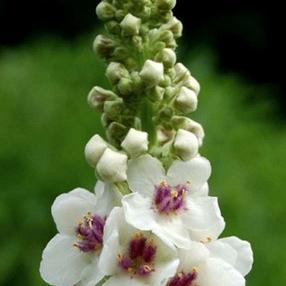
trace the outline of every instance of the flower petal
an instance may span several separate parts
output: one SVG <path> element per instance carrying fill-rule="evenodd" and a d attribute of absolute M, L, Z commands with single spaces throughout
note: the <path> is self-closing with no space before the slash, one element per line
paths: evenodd
<path fill-rule="evenodd" d="M 120 206 L 121 204 L 121 200 L 122 196 L 114 185 L 109 183 L 105 183 L 101 181 L 98 181 L 95 187 L 95 191 L 96 197 L 97 200 L 95 210 L 96 208 L 96 213 L 101 216 L 108 216 L 112 209 L 116 206 Z"/>
<path fill-rule="evenodd" d="M 94 212 L 96 203 L 96 199 L 94 194 L 84 189 L 78 188 L 68 193 L 62 194 L 56 198 L 52 206 L 52 215 L 56 224 L 57 228 L 60 233 L 66 234 L 73 235 L 75 231 L 75 228 L 83 217 L 85 215 L 89 212 Z"/>
<path fill-rule="evenodd" d="M 130 160 L 128 164 L 127 175 L 127 181 L 131 190 L 134 192 L 138 192 L 148 196 L 152 196 L 154 191 L 154 187 L 160 183 L 165 177 L 165 172 L 163 167 L 160 161 L 156 159 L 149 155 L 144 155 L 136 159 Z"/>
<path fill-rule="evenodd" d="M 155 264 L 154 266 L 155 270 L 148 280 L 149 280 L 149 285 L 152 286 L 161 285 L 165 285 L 168 280 L 175 275 L 176 272 L 179 264 L 179 261 L 176 248 L 174 246 L 167 244 L 162 240 L 159 238 L 155 236 L 153 236 L 154 243 L 157 247 L 157 251 Z"/>
<path fill-rule="evenodd" d="M 164 241 L 167 243 L 170 243 L 175 245 L 180 248 L 184 248 L 189 246 L 190 240 L 189 234 L 188 231 L 182 222 L 181 217 L 179 216 L 169 216 L 171 217 L 166 217 L 158 218 L 157 225 L 157 227 L 153 229 L 153 232 Z"/>
<path fill-rule="evenodd" d="M 179 272 L 183 271 L 183 272 L 187 273 L 191 271 L 200 264 L 204 262 L 205 260 L 209 258 L 210 254 L 209 251 L 205 245 L 205 244 L 199 242 L 191 241 L 188 248 L 186 249 L 180 249 L 178 250 L 180 261 L 180 265 L 178 271 Z"/>
<path fill-rule="evenodd" d="M 198 271 L 198 275 L 197 284 L 203 286 L 214 286 L 212 285 L 221 286 L 245 286 L 245 280 L 243 276 L 234 268 L 229 264 L 220 259 L 210 258 L 204 263 L 199 266 Z"/>
<path fill-rule="evenodd" d="M 127 276 L 121 275 L 117 275 L 115 276 L 110 278 L 101 286 L 125 286 L 129 285 L 136 286 L 149 286 L 143 282 L 137 279 L 133 279 Z"/>
<path fill-rule="evenodd" d="M 177 160 L 173 162 L 173 163 L 169 169 L 167 175 L 167 179 L 168 183 L 174 186 L 187 183 L 191 186 L 191 190 L 195 192 L 195 191 L 199 189 L 206 183 L 210 176 L 211 172 L 211 167 L 210 163 L 206 158 L 198 156 L 188 161 L 181 161 Z"/>
<path fill-rule="evenodd" d="M 210 239 L 216 239 L 222 232 L 225 226 L 225 223 L 220 211 L 218 204 L 217 198 L 213 197 L 199 197 L 195 198 L 187 198 L 187 211 L 182 214 L 182 218 L 183 222 L 190 232 L 190 236 L 192 240 L 201 241 L 207 241 Z"/>
<path fill-rule="evenodd" d="M 197 197 L 208 196 L 209 192 L 209 187 L 208 183 L 205 183 L 202 187 L 198 189 L 193 192 L 191 192 L 191 196 L 193 197 Z"/>
<path fill-rule="evenodd" d="M 211 256 L 215 258 L 219 258 L 232 265 L 234 265 L 237 258 L 237 252 L 230 246 L 226 243 L 225 243 L 220 240 L 215 240 L 208 243 L 206 243 L 206 247 L 209 249 Z"/>
<path fill-rule="evenodd" d="M 42 259 L 40 267 L 40 272 L 43 279 L 48 283 L 52 285 L 63 286 L 69 286 L 74 285 L 80 281 L 82 271 L 84 270 L 88 263 L 86 255 L 73 246 L 74 241 L 72 237 L 62 235 L 58 234 L 50 241 L 43 252 Z"/>
<path fill-rule="evenodd" d="M 123 207 L 126 221 L 135 227 L 141 230 L 147 230 L 145 231 L 151 230 L 155 228 L 157 224 L 155 220 L 155 214 L 153 210 L 151 209 L 152 205 L 152 201 L 150 198 L 144 197 L 138 193 L 133 193 L 123 197 L 122 202 Z"/>
<path fill-rule="evenodd" d="M 243 276 L 247 275 L 250 271 L 252 267 L 253 263 L 253 254 L 250 243 L 246 241 L 240 239 L 236 237 L 232 236 L 233 237 L 229 237 L 221 239 L 219 241 L 233 248 L 237 253 L 237 258 L 234 264 L 233 265 Z"/>
<path fill-rule="evenodd" d="M 100 269 L 98 264 L 99 258 L 100 257 L 96 256 L 95 257 L 91 263 L 84 269 L 81 275 L 81 280 L 78 286 L 94 286 L 101 281 L 104 277 L 104 275 Z"/>

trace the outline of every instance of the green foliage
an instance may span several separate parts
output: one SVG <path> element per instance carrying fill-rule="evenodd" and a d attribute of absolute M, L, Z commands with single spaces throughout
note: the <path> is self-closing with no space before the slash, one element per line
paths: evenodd
<path fill-rule="evenodd" d="M 45 285 L 39 276 L 38 269 L 42 251 L 48 241 L 56 232 L 50 213 L 50 207 L 54 198 L 59 194 L 80 186 L 92 189 L 95 181 L 93 171 L 85 162 L 83 152 L 85 144 L 94 133 L 103 133 L 98 115 L 87 106 L 86 97 L 93 85 L 99 85 L 108 88 L 108 84 L 104 76 L 104 63 L 95 57 L 89 46 L 90 40 L 82 39 L 70 45 L 58 40 L 42 40 L 14 50 L 0 50 L 0 180 L 1 185 L 0 198 L 0 221 L 2 234 L 0 238 L 0 285 L 7 286 L 36 286 Z M 275 110 L 270 91 L 266 88 L 244 83 L 233 76 L 220 75 L 213 70 L 212 57 L 201 51 L 188 56 L 191 70 L 201 83 L 202 91 L 198 110 L 195 114 L 196 119 L 203 124 L 207 135 L 202 153 L 211 160 L 213 167 L 213 175 L 211 181 L 211 194 L 220 196 L 220 204 L 228 226 L 226 235 L 237 235 L 252 242 L 255 254 L 255 266 L 248 278 L 248 285 L 266 286 L 279 284 L 281 277 L 286 277 L 285 253 L 283 245 L 286 238 L 286 231 L 284 227 L 284 218 L 286 214 L 284 203 L 286 197 L 282 180 L 285 176 L 286 162 L 286 128 L 275 117 Z M 248 99 L 266 92 L 270 93 L 267 101 L 253 101 Z"/>

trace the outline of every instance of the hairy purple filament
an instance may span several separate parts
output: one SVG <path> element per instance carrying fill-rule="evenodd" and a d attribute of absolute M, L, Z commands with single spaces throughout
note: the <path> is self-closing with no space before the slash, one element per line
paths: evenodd
<path fill-rule="evenodd" d="M 168 283 L 167 286 L 194 286 L 194 283 L 197 278 L 198 275 L 196 271 L 191 271 L 193 272 L 186 273 L 182 272 L 173 277 Z"/>
<path fill-rule="evenodd" d="M 157 186 L 156 186 L 155 190 L 155 194 L 154 201 L 156 208 L 160 213 L 165 214 L 177 213 L 180 210 L 184 208 L 185 204 L 185 198 L 187 191 L 188 191 L 186 187 L 182 185 L 179 185 L 174 188 L 173 188 L 164 182 Z"/>
<path fill-rule="evenodd" d="M 76 229 L 76 233 L 78 238 L 77 244 L 76 242 L 75 246 L 78 247 L 81 251 L 86 252 L 96 251 L 98 250 L 102 247 L 103 241 L 103 234 L 105 222 L 105 219 L 95 214 L 91 215 L 90 213 L 84 217 L 83 222 L 80 223 Z"/>
<path fill-rule="evenodd" d="M 136 234 L 134 238 L 129 242 L 128 250 L 126 254 L 122 255 L 118 255 L 118 259 L 119 267 L 133 276 L 136 275 L 143 277 L 150 275 L 154 270 L 153 264 L 156 254 L 156 246 L 154 246 L 153 241 L 149 240 L 141 234 Z"/>

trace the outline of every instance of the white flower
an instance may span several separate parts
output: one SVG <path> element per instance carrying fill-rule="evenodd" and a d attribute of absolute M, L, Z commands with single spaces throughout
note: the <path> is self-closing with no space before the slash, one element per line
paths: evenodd
<path fill-rule="evenodd" d="M 80 282 L 82 286 L 92 286 L 98 283 L 104 276 L 102 272 L 98 267 L 98 262 L 103 243 L 103 237 L 105 221 L 112 208 L 119 203 L 120 197 L 117 191 L 112 189 L 110 185 L 103 183 L 99 181 L 96 186 L 96 190 L 97 196 L 86 190 L 79 188 L 65 194 L 58 196 L 52 206 L 52 214 L 59 233 L 50 241 L 43 252 L 40 268 L 41 277 L 48 283 L 57 286 L 72 286 Z"/>
<path fill-rule="evenodd" d="M 101 179 L 107 182 L 112 182 L 110 183 L 125 181 L 127 178 L 126 172 L 127 168 L 127 162 L 128 158 L 127 155 L 116 151 L 114 151 L 109 148 L 107 148 L 102 155 L 96 167 L 96 170 Z"/>
<path fill-rule="evenodd" d="M 184 86 L 182 86 L 176 98 L 175 103 L 176 108 L 184 113 L 190 113 L 196 110 L 197 109 L 198 101 L 197 94 L 192 90 Z"/>
<path fill-rule="evenodd" d="M 201 195 L 207 193 L 207 187 L 206 183 L 211 173 L 211 168 L 208 160 L 201 157 L 197 157 L 191 160 L 185 162 L 177 160 L 173 162 L 166 175 L 161 162 L 149 155 L 145 155 L 129 161 L 127 173 L 127 181 L 131 189 L 134 193 L 125 196 L 122 201 L 127 222 L 131 224 L 135 227 L 142 230 L 151 230 L 164 240 L 173 243 L 179 247 L 184 247 L 189 244 L 190 238 L 194 240 L 204 240 L 209 237 L 216 239 L 220 234 L 224 228 L 225 224 L 220 212 L 216 198 Z"/>
<path fill-rule="evenodd" d="M 121 145 L 124 150 L 132 157 L 136 157 L 148 151 L 148 133 L 136 130 L 137 129 L 131 128 L 128 133 Z"/>
<path fill-rule="evenodd" d="M 188 131 L 181 129 L 180 128 L 177 132 L 174 142 L 173 146 L 174 146 L 175 153 L 179 156 L 184 160 L 190 160 L 190 159 L 195 157 L 198 153 L 199 145 L 197 137 L 192 133 Z"/>
<path fill-rule="evenodd" d="M 245 286 L 245 281 L 244 276 L 250 271 L 252 264 L 253 257 L 250 244 L 235 237 L 230 237 L 207 243 L 191 242 L 188 249 L 180 249 L 179 252 L 180 263 L 176 275 L 169 280 L 164 286 L 182 286 L 184 285 L 193 286 L 197 285 L 202 286 Z"/>
<path fill-rule="evenodd" d="M 128 285 L 137 286 L 159 286 L 175 274 L 179 262 L 177 258 L 177 254 L 176 250 L 172 245 L 164 243 L 160 239 L 150 232 L 139 231 L 127 223 L 124 217 L 123 208 L 114 208 L 106 222 L 104 237 L 104 247 L 100 258 L 99 265 L 105 275 L 112 277 L 102 286 L 124 286 Z"/>
<path fill-rule="evenodd" d="M 107 142 L 106 142 L 98 135 L 94 135 L 88 142 L 85 148 L 85 157 L 87 161 L 90 165 L 91 166 L 95 168 L 100 158 L 107 147 Z"/>
<path fill-rule="evenodd" d="M 140 73 L 141 78 L 142 78 L 147 85 L 153 86 L 157 85 L 160 81 L 164 79 L 164 68 L 162 63 L 155 62 L 151 60 L 146 60 L 146 61 Z"/>
<path fill-rule="evenodd" d="M 126 36 L 127 35 L 135 35 L 139 34 L 139 32 L 141 24 L 141 19 L 136 17 L 129 13 L 130 14 L 127 14 L 121 22 L 120 25 Z"/>

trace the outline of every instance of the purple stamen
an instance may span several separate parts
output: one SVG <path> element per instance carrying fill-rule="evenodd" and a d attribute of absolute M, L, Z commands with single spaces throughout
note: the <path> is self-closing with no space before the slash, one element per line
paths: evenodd
<path fill-rule="evenodd" d="M 185 195 L 188 191 L 186 187 L 182 185 L 179 185 L 174 188 L 170 187 L 170 186 L 163 182 L 158 186 L 155 187 L 155 194 L 154 201 L 156 208 L 160 213 L 165 214 L 178 213 L 176 212 L 184 208 L 185 202 Z"/>
<path fill-rule="evenodd" d="M 128 248 L 127 254 L 122 255 L 118 255 L 118 260 L 119 260 L 118 264 L 120 268 L 127 272 L 132 276 L 136 276 L 144 277 L 150 275 L 154 270 L 153 266 L 156 254 L 156 248 L 154 245 L 152 240 L 148 240 L 143 234 L 136 234 L 133 239 L 130 240 Z"/>
<path fill-rule="evenodd" d="M 91 215 L 92 214 L 88 214 L 88 215 L 84 217 L 83 222 L 80 223 L 76 229 L 76 233 L 79 239 L 75 245 L 77 247 L 81 250 L 81 251 L 86 252 L 96 251 L 102 247 L 103 239 L 103 232 L 105 223 L 105 219 L 95 214 Z"/>
<path fill-rule="evenodd" d="M 192 272 L 186 273 L 182 272 L 173 277 L 168 283 L 167 286 L 194 286 L 194 283 L 198 276 L 198 275 L 197 271 L 193 270 Z"/>

